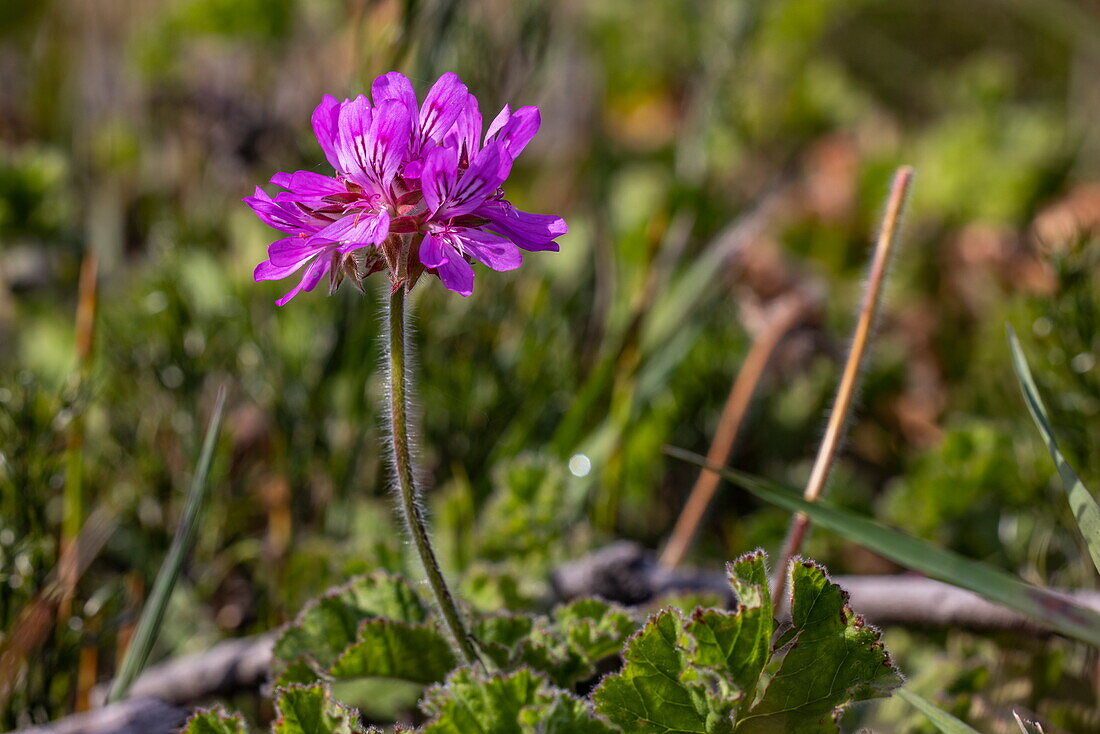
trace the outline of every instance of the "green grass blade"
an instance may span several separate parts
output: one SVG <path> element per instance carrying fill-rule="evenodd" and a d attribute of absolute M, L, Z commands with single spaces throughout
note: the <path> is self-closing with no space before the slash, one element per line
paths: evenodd
<path fill-rule="evenodd" d="M 154 644 L 169 600 L 180 573 L 182 566 L 194 543 L 198 527 L 198 521 L 208 495 L 207 479 L 220 429 L 225 399 L 225 389 L 221 388 L 218 394 L 189 490 L 186 507 L 167 554 L 159 570 L 149 597 L 144 607 L 132 640 L 119 671 L 111 687 L 107 702 L 114 702 L 125 698 L 133 682 L 144 667 Z"/>
<path fill-rule="evenodd" d="M 680 449 L 668 448 L 670 455 L 698 466 L 708 468 L 763 500 L 793 512 L 803 512 L 815 523 L 904 566 L 953 585 L 970 590 L 990 600 L 1014 609 L 1034 619 L 1046 627 L 1100 648 L 1100 614 L 1063 595 L 1028 584 L 1001 569 L 970 559 L 869 519 L 827 504 L 806 501 L 794 490 L 744 473 L 707 464 L 703 457 Z"/>
<path fill-rule="evenodd" d="M 979 734 L 977 731 L 959 719 L 923 698 L 905 689 L 900 689 L 895 693 L 901 698 L 918 710 L 943 734 Z"/>
<path fill-rule="evenodd" d="M 1007 330 L 1014 365 L 1028 409 L 1055 463 L 1063 484 L 1073 515 L 1084 538 L 1094 565 L 1100 572 L 1100 507 L 1063 456 L 1059 448 L 1044 404 L 1041 399 L 1019 341 L 1012 327 L 1008 325 Z"/>

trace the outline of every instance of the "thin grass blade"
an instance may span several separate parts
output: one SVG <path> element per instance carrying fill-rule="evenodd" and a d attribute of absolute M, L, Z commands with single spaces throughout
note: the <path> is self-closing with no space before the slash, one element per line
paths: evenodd
<path fill-rule="evenodd" d="M 700 467 L 707 467 L 763 500 L 793 512 L 804 512 L 813 522 L 904 566 L 950 584 L 970 590 L 990 600 L 1021 612 L 1048 628 L 1100 648 L 1100 614 L 1062 594 L 1028 584 L 1002 570 L 981 562 L 972 560 L 856 514 L 825 504 L 806 501 L 797 491 L 741 472 L 710 465 L 699 455 L 671 447 L 666 450 L 669 455 Z"/>
<path fill-rule="evenodd" d="M 1094 565 L 1100 572 L 1100 507 L 1061 453 L 1044 404 L 1040 396 L 1018 338 L 1010 325 L 1006 327 L 1014 365 L 1028 409 L 1055 463 L 1063 484 L 1073 515 L 1084 538 Z"/>
<path fill-rule="evenodd" d="M 895 692 L 897 695 L 918 710 L 943 734 L 978 734 L 980 733 L 959 719 L 935 705 L 926 699 L 903 688 Z"/>
<path fill-rule="evenodd" d="M 167 605 L 183 565 L 195 541 L 199 519 L 209 493 L 207 480 L 220 430 L 225 400 L 225 389 L 221 388 L 218 394 L 189 490 L 184 513 L 167 554 L 158 573 L 148 600 L 144 607 L 133 638 L 108 696 L 108 702 L 114 702 L 125 698 L 131 685 L 145 666 L 158 634 Z"/>

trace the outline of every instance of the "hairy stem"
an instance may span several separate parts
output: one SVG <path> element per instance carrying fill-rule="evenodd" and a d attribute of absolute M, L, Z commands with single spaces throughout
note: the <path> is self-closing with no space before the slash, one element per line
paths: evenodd
<path fill-rule="evenodd" d="M 405 289 L 397 287 L 390 296 L 387 349 L 389 377 L 388 392 L 394 468 L 400 497 L 400 509 L 409 533 L 413 540 L 440 613 L 466 664 L 478 664 L 480 660 L 444 578 L 431 543 L 417 488 L 408 432 L 407 407 Z"/>
<path fill-rule="evenodd" d="M 858 385 L 858 378 L 870 341 L 891 254 L 898 237 L 901 218 L 913 175 L 913 169 L 904 165 L 895 172 L 881 227 L 874 252 L 867 284 L 851 346 L 824 435 L 804 493 L 804 498 L 812 502 L 817 501 L 825 488 L 829 473 L 841 442 L 848 416 Z M 772 601 L 777 611 L 782 604 L 788 566 L 792 558 L 798 554 L 809 528 L 809 519 L 799 512 L 793 519 L 774 573 Z"/>

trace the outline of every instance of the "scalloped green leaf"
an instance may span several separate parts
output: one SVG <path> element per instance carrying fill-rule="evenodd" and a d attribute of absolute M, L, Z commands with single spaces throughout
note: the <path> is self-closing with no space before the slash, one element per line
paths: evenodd
<path fill-rule="evenodd" d="M 295 661 L 304 659 L 316 664 L 318 674 L 328 669 L 356 640 L 360 625 L 364 620 L 384 617 L 392 620 L 413 624 L 425 622 L 427 609 L 408 582 L 399 577 L 383 573 L 378 573 L 356 578 L 309 602 L 290 625 L 285 628 L 275 643 L 273 655 L 273 671 L 278 678 L 284 669 Z"/>
<path fill-rule="evenodd" d="M 696 609 L 691 615 L 687 630 L 695 642 L 692 660 L 695 664 L 716 670 L 739 691 L 738 700 L 752 703 L 761 674 L 769 659 L 771 643 L 775 628 L 767 582 L 767 575 L 763 551 L 743 556 L 727 566 L 728 578 L 739 600 L 737 612 L 733 614 L 717 609 Z"/>
<path fill-rule="evenodd" d="M 272 726 L 272 734 L 365 734 L 366 730 L 362 726 L 357 713 L 336 701 L 326 685 L 318 683 L 309 686 L 293 685 L 278 690 L 275 702 L 277 717 Z"/>
<path fill-rule="evenodd" d="M 248 730 L 242 715 L 238 713 L 228 714 L 219 704 L 209 709 L 197 710 L 187 721 L 181 734 L 248 734 Z"/>
<path fill-rule="evenodd" d="M 716 734 L 733 731 L 732 716 L 734 700 L 729 691 L 723 691 L 719 682 L 690 665 L 684 637 L 683 623 L 678 610 L 666 610 L 652 617 L 628 643 L 624 653 L 625 664 L 621 672 L 607 676 L 593 694 L 597 712 L 625 731 L 643 734 Z"/>
<path fill-rule="evenodd" d="M 904 682 L 881 642 L 878 630 L 866 624 L 847 604 L 847 593 L 829 580 L 823 568 L 811 562 L 796 559 L 790 564 L 789 585 L 791 592 L 792 636 L 781 664 L 760 699 L 738 723 L 737 734 L 756 734 L 785 731 L 810 732 L 837 732 L 834 713 L 853 702 L 886 695 Z"/>
<path fill-rule="evenodd" d="M 373 678 L 392 678 L 426 685 L 442 681 L 457 664 L 450 642 L 437 630 L 424 624 L 415 625 L 388 619 L 372 619 L 362 621 L 355 642 L 344 651 L 327 672 L 335 679 Z"/>
<path fill-rule="evenodd" d="M 531 636 L 534 624 L 534 616 L 504 613 L 482 618 L 473 625 L 472 633 L 482 652 L 499 668 L 509 668 L 518 657 L 518 647 Z"/>
<path fill-rule="evenodd" d="M 596 674 L 596 663 L 609 656 L 618 654 L 626 640 L 636 629 L 634 620 L 626 610 L 616 605 L 597 599 L 585 599 L 555 608 L 552 617 L 504 614 L 485 618 L 476 624 L 473 633 L 486 657 L 499 668 L 506 670 L 527 666 L 546 674 L 556 686 L 567 689 Z"/>
<path fill-rule="evenodd" d="M 307 656 L 301 656 L 282 668 L 281 672 L 272 680 L 272 688 L 280 688 L 295 684 L 309 685 L 318 682 L 320 678 L 320 666 Z"/>
<path fill-rule="evenodd" d="M 432 718 L 422 729 L 423 734 L 467 734 L 472 731 L 481 734 L 524 734 L 521 718 L 528 707 L 541 708 L 553 704 L 553 697 L 549 691 L 546 679 L 528 669 L 521 669 L 509 674 L 485 675 L 465 666 L 454 671 L 444 684 L 429 689 L 421 703 L 421 709 Z"/>
<path fill-rule="evenodd" d="M 521 722 L 525 734 L 620 734 L 620 730 L 597 718 L 587 702 L 577 699 L 563 691 L 558 691 L 547 706 L 529 707 L 521 711 Z"/>
<path fill-rule="evenodd" d="M 560 631 L 569 647 L 591 666 L 605 658 L 619 653 L 626 641 L 636 630 L 636 622 L 625 608 L 599 599 L 588 598 L 557 607 L 553 613 L 555 627 Z"/>

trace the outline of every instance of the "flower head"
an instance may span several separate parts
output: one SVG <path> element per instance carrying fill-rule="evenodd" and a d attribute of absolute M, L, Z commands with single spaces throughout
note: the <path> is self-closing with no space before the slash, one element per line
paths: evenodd
<path fill-rule="evenodd" d="M 303 270 L 300 282 L 276 303 L 283 305 L 301 292 L 313 290 L 327 274 L 333 291 L 347 275 L 358 285 L 371 272 L 388 269 L 392 287 L 410 289 L 424 271 L 436 275 L 447 288 L 467 297 L 473 293 L 473 261 L 502 272 L 520 267 L 521 251 L 558 250 L 556 239 L 568 231 L 561 217 L 520 212 L 505 199 L 502 187 L 517 156 L 538 131 L 540 120 L 537 107 L 523 107 L 513 112 L 507 105 L 482 134 L 482 119 L 476 99 L 453 72 L 439 78 L 420 106 L 410 80 L 394 71 L 374 80 L 371 101 L 362 95 L 341 101 L 327 95 L 313 112 L 312 123 L 319 144 L 334 172 L 333 177 L 307 171 L 276 174 L 269 182 L 284 189 L 272 197 L 258 187 L 254 195 L 243 199 L 263 222 L 289 235 L 270 244 L 267 258 L 254 270 L 255 281 L 282 279 Z"/>

